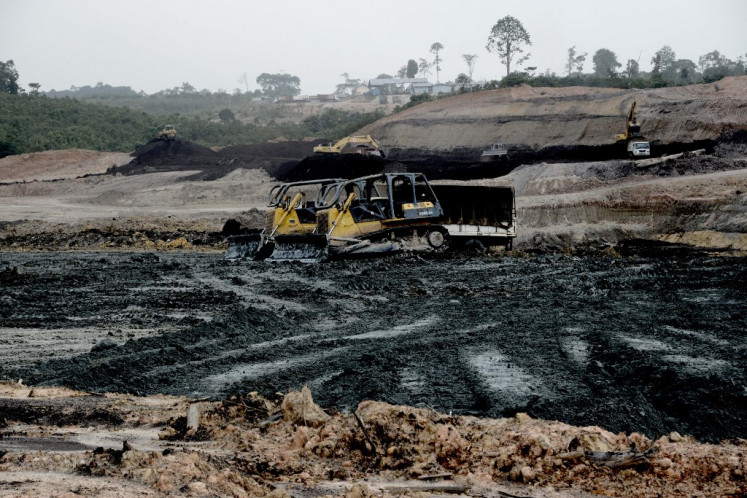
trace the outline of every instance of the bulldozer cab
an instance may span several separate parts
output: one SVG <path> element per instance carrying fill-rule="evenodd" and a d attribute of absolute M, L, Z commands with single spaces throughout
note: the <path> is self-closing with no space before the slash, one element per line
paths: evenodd
<path fill-rule="evenodd" d="M 284 210 L 293 209 L 298 217 L 300 223 L 306 224 L 315 223 L 317 210 L 316 205 L 317 201 L 327 190 L 332 185 L 338 184 L 345 180 L 337 178 L 324 179 L 285 183 L 274 186 L 271 190 L 268 199 L 267 206 L 272 208 Z"/>
<path fill-rule="evenodd" d="M 386 173 L 346 181 L 335 185 L 331 185 L 316 205 L 316 209 L 325 209 L 335 206 L 341 207 L 352 194 L 353 198 L 350 205 L 350 211 L 356 221 L 404 219 L 440 216 L 441 210 L 436 197 L 426 179 L 422 174 L 410 173 Z"/>

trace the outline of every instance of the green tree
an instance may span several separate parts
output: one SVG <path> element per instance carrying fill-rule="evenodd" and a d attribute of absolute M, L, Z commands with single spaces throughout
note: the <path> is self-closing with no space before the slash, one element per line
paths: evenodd
<path fill-rule="evenodd" d="M 531 41 L 530 36 L 523 26 L 521 22 L 511 16 L 506 16 L 498 21 L 493 27 L 489 36 L 486 48 L 489 52 L 495 53 L 499 56 L 499 60 L 506 66 L 506 75 L 508 76 L 511 72 L 511 66 L 512 62 L 518 65 L 529 59 L 530 54 L 523 55 L 525 46 L 531 46 Z"/>
<path fill-rule="evenodd" d="M 228 108 L 224 108 L 219 112 L 218 116 L 222 123 L 226 123 L 230 122 L 235 121 L 235 116 L 233 112 L 229 109 Z"/>
<path fill-rule="evenodd" d="M 672 67 L 676 60 L 676 54 L 670 46 L 666 45 L 655 53 L 651 60 L 652 68 L 651 78 L 655 81 L 675 81 L 675 71 Z"/>
<path fill-rule="evenodd" d="M 500 87 L 512 87 L 530 83 L 529 82 L 529 75 L 525 72 L 512 72 L 512 73 L 503 78 L 500 82 Z"/>
<path fill-rule="evenodd" d="M 699 64 L 703 77 L 704 82 L 711 82 L 716 81 L 732 74 L 737 65 L 722 54 L 717 49 L 704 55 L 699 58 Z"/>
<path fill-rule="evenodd" d="M 691 84 L 695 83 L 698 71 L 697 70 L 697 65 L 692 61 L 688 59 L 679 59 L 671 66 L 674 73 L 675 83 L 680 84 Z"/>
<path fill-rule="evenodd" d="M 30 88 L 30 95 L 39 95 L 39 90 L 41 86 L 41 84 L 36 82 L 32 82 L 28 85 Z"/>
<path fill-rule="evenodd" d="M 575 70 L 580 73 L 582 72 L 587 53 L 579 54 L 578 55 L 575 49 L 575 46 L 568 48 L 568 58 L 566 63 L 566 67 L 568 76 Z"/>
<path fill-rule="evenodd" d="M 472 80 L 474 67 L 476 63 L 476 59 L 478 58 L 478 54 L 463 54 L 462 56 L 465 62 L 467 63 L 468 67 L 468 75 L 471 82 Z"/>
<path fill-rule="evenodd" d="M 19 86 L 17 82 L 19 75 L 15 67 L 13 59 L 5 62 L 0 61 L 0 93 L 18 94 L 19 90 Z"/>
<path fill-rule="evenodd" d="M 361 80 L 356 78 L 351 78 L 348 72 L 340 74 L 344 79 L 343 83 L 336 85 L 336 95 L 342 96 L 352 94 L 352 91 L 357 87 L 361 85 Z"/>
<path fill-rule="evenodd" d="M 411 59 L 409 59 L 406 67 L 406 71 L 405 74 L 407 78 L 414 78 L 418 72 L 419 68 L 418 64 L 415 60 Z"/>
<path fill-rule="evenodd" d="M 611 50 L 602 48 L 598 50 L 594 55 L 592 60 L 593 62 L 595 74 L 600 78 L 610 78 L 616 75 L 616 69 L 623 65 L 617 61 L 617 57 Z"/>
<path fill-rule="evenodd" d="M 625 73 L 628 79 L 634 79 L 640 77 L 640 70 L 638 61 L 633 59 L 629 59 L 626 64 Z"/>
<path fill-rule="evenodd" d="M 462 86 L 468 85 L 472 81 L 470 77 L 464 73 L 460 73 L 456 78 L 454 82 Z"/>
<path fill-rule="evenodd" d="M 262 73 L 256 79 L 257 84 L 261 87 L 263 94 L 269 97 L 292 96 L 300 95 L 300 79 L 299 77 L 283 73 L 274 74 Z"/>
<path fill-rule="evenodd" d="M 420 58 L 418 63 L 419 73 L 426 77 L 432 72 L 432 64 L 426 60 L 422 58 Z"/>
<path fill-rule="evenodd" d="M 442 44 L 438 42 L 434 42 L 430 48 L 430 52 L 434 54 L 434 59 L 433 63 L 435 67 L 436 71 L 437 79 L 437 83 L 439 82 L 440 64 L 442 60 L 439 55 L 440 51 L 444 48 Z"/>

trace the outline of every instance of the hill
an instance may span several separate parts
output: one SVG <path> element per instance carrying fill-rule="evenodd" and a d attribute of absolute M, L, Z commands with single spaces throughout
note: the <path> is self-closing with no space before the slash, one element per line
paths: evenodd
<path fill-rule="evenodd" d="M 660 155 L 712 144 L 722 133 L 747 129 L 747 76 L 726 78 L 716 83 L 682 87 L 636 90 L 578 87 L 554 88 L 515 87 L 467 94 L 431 101 L 384 118 L 363 128 L 360 132 L 375 136 L 390 152 L 389 157 L 398 159 L 428 156 L 438 156 L 464 160 L 473 159 L 489 144 L 498 141 L 507 144 L 513 163 L 554 159 L 588 160 L 608 157 L 614 153 L 614 135 L 625 130 L 625 117 L 633 101 L 637 102 L 638 120 L 644 134 L 652 144 L 652 155 Z"/>

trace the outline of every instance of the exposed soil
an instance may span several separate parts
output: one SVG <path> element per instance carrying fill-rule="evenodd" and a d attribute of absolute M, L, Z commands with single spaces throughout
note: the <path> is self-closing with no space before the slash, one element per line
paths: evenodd
<path fill-rule="evenodd" d="M 383 120 L 370 130 L 390 152 L 385 160 L 360 157 L 306 158 L 315 142 L 305 141 L 210 150 L 185 142 L 152 142 L 130 156 L 84 151 L 63 151 L 2 158 L 0 172 L 0 378 L 9 380 L 0 397 L 0 481 L 13 493 L 48 495 L 68 493 L 119 496 L 150 494 L 283 495 L 302 496 L 456 492 L 489 496 L 681 495 L 744 496 L 747 405 L 745 277 L 744 255 L 747 251 L 747 158 L 744 77 L 713 85 L 644 91 L 517 88 L 436 101 Z M 514 186 L 517 196 L 518 234 L 513 253 L 413 255 L 312 265 L 222 262 L 226 223 L 233 218 L 247 227 L 262 227 L 267 194 L 278 179 L 357 175 L 382 171 L 422 171 L 433 181 Z M 687 152 L 637 161 L 614 159 L 610 143 L 632 98 L 637 99 L 644 129 L 660 153 Z M 280 403 L 306 384 L 331 418 L 303 410 L 305 425 L 286 413 L 281 422 L 269 422 Z M 499 136 L 510 145 L 510 162 L 478 164 L 475 154 Z M 189 430 L 185 415 L 191 400 L 157 393 L 205 399 L 199 430 Z M 610 468 L 592 458 L 595 451 L 622 453 L 633 465 Z M 77 387 L 80 393 L 40 385 Z M 452 474 L 416 483 L 413 478 Z"/>
<path fill-rule="evenodd" d="M 522 413 L 510 418 L 494 420 L 443 414 L 433 410 L 366 401 L 355 407 L 355 413 L 324 412 L 315 403 L 308 388 L 267 399 L 252 393 L 210 403 L 163 396 L 143 398 L 115 394 L 93 397 L 77 391 L 2 383 L 0 387 L 0 406 L 17 408 L 0 431 L 4 451 L 0 458 L 0 481 L 5 487 L 3 495 L 90 496 L 382 496 L 457 494 L 471 496 L 518 496 L 579 498 L 600 495 L 645 497 L 664 493 L 668 496 L 743 496 L 745 492 L 745 440 L 716 445 L 698 443 L 675 432 L 653 440 L 639 434 L 615 434 L 596 427 L 575 428 L 562 423 L 537 421 Z"/>
<path fill-rule="evenodd" d="M 454 153 L 458 156 L 469 150 L 477 151 L 496 141 L 507 144 L 509 156 L 528 151 L 541 154 L 545 151 L 612 146 L 614 134 L 624 132 L 625 117 L 633 101 L 637 101 L 637 118 L 644 136 L 653 143 L 652 152 L 656 156 L 673 151 L 657 148 L 673 144 L 693 144 L 716 139 L 723 131 L 747 129 L 747 76 L 725 78 L 717 83 L 681 87 L 639 90 L 576 87 L 564 88 L 536 88 L 524 86 L 472 93 L 425 103 L 384 118 L 363 128 L 361 132 L 373 135 L 388 149 L 410 156 L 418 151 L 431 152 L 444 156 Z M 399 159 L 399 155 L 390 153 L 392 159 Z"/>
<path fill-rule="evenodd" d="M 267 399 L 250 392 L 218 402 L 191 402 L 183 398 L 161 396 L 144 398 L 113 394 L 95 397 L 76 391 L 0 383 L 0 406 L 15 408 L 0 432 L 4 452 L 0 457 L 0 494 L 46 496 L 298 496 L 426 496 L 452 494 L 501 497 L 578 498 L 600 495 L 641 497 L 664 494 L 671 496 L 743 496 L 745 492 L 745 440 L 718 445 L 700 444 L 675 432 L 653 440 L 639 434 L 614 434 L 597 427 L 577 428 L 560 423 L 535 420 L 524 414 L 498 420 L 449 415 L 434 410 L 366 401 L 355 407 L 355 413 L 325 412 L 315 403 L 308 388 Z"/>

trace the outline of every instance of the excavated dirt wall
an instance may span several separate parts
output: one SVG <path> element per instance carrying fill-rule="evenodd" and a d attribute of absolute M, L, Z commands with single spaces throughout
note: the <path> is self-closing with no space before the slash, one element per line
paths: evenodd
<path fill-rule="evenodd" d="M 680 149 L 690 144 L 706 146 L 724 131 L 747 129 L 747 77 L 728 77 L 719 83 L 647 90 L 624 90 L 593 88 L 534 88 L 525 86 L 466 94 L 425 103 L 378 121 L 360 131 L 372 135 L 395 153 L 389 155 L 394 159 L 406 158 L 420 153 L 447 154 L 467 150 L 475 154 L 497 140 L 509 146 L 509 154 L 520 154 L 525 160 L 530 151 L 537 155 L 535 161 L 551 155 L 566 154 L 570 160 L 574 154 L 606 154 L 606 148 L 613 147 L 615 134 L 624 132 L 626 116 L 633 102 L 637 102 L 637 117 L 643 133 L 654 145 L 654 153 L 658 155 Z"/>

